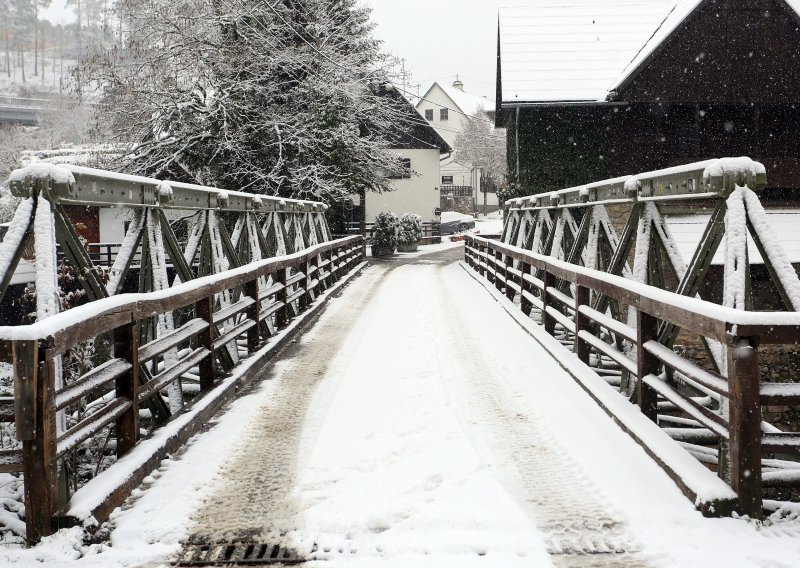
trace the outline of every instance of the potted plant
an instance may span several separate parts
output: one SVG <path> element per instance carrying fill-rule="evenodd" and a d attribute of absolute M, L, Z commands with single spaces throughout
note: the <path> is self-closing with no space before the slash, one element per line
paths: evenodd
<path fill-rule="evenodd" d="M 393 212 L 387 211 L 382 211 L 376 217 L 373 231 L 372 242 L 372 257 L 383 257 L 392 255 L 397 247 L 397 242 L 399 227 L 399 219 Z"/>
<path fill-rule="evenodd" d="M 413 213 L 405 213 L 400 220 L 397 249 L 400 252 L 412 252 L 418 250 L 418 244 L 422 236 L 421 217 Z"/>

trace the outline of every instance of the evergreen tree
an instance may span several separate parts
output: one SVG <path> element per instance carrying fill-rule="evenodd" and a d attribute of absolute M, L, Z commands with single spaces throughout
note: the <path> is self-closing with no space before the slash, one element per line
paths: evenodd
<path fill-rule="evenodd" d="M 401 98 L 384 95 L 392 73 L 392 60 L 380 54 L 380 43 L 373 38 L 368 9 L 358 6 L 356 0 L 256 1 L 190 0 L 179 3 L 150 0 L 145 11 L 140 0 L 121 0 L 119 14 L 126 28 L 124 49 L 94 57 L 83 73 L 105 88 L 108 105 L 102 109 L 124 141 L 137 143 L 123 164 L 131 171 L 159 176 L 181 177 L 230 189 L 332 200 L 361 189 L 388 190 L 387 181 L 377 175 L 378 168 L 401 169 L 398 157 L 389 150 L 392 134 L 419 119 Z"/>

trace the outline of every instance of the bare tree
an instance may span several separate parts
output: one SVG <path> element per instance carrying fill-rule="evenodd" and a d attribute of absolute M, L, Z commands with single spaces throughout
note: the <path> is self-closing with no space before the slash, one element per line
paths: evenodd
<path fill-rule="evenodd" d="M 461 164 L 468 165 L 481 170 L 484 176 L 497 186 L 502 186 L 507 174 L 506 145 L 506 139 L 505 135 L 497 131 L 482 109 L 478 108 L 466 123 L 462 132 L 457 135 L 454 143 L 455 149 L 455 160 Z"/>

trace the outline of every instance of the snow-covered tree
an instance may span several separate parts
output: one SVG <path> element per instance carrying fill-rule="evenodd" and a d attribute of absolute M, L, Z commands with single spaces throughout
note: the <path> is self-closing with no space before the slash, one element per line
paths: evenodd
<path fill-rule="evenodd" d="M 331 201 L 361 189 L 389 190 L 388 181 L 377 175 L 379 168 L 401 169 L 399 157 L 388 150 L 393 133 L 419 120 L 400 96 L 386 96 L 394 61 L 380 54 L 378 41 L 372 38 L 368 8 L 359 6 L 356 0 L 322 0 L 263 2 L 251 0 L 120 0 L 117 12 L 126 29 L 124 48 L 95 56 L 84 69 L 84 78 L 103 88 L 106 102 L 101 112 L 110 119 L 122 142 L 136 143 L 122 166 L 134 172 L 167 177 L 177 177 L 230 189 Z"/>
<path fill-rule="evenodd" d="M 454 145 L 456 149 L 454 156 L 457 162 L 471 165 L 482 170 L 484 174 L 497 185 L 501 185 L 505 178 L 507 172 L 506 151 L 506 137 L 496 131 L 482 110 L 478 109 L 466 122 L 462 132 L 457 135 Z"/>

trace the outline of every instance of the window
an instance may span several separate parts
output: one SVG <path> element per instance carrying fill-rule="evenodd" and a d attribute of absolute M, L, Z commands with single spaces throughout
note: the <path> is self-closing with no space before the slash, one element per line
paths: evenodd
<path fill-rule="evenodd" d="M 442 176 L 442 184 L 446 184 L 451 185 L 453 184 L 453 176 Z"/>
<path fill-rule="evenodd" d="M 411 178 L 411 162 L 410 158 L 401 158 L 400 161 L 402 165 L 403 169 L 399 171 L 392 171 L 388 177 L 392 179 L 396 179 Z"/>
<path fill-rule="evenodd" d="M 448 110 L 447 108 L 443 108 L 441 109 L 440 110 L 440 120 L 444 121 L 448 120 Z"/>
<path fill-rule="evenodd" d="M 433 109 L 426 109 L 425 112 L 425 119 L 428 121 L 433 121 L 434 119 L 434 114 Z"/>

